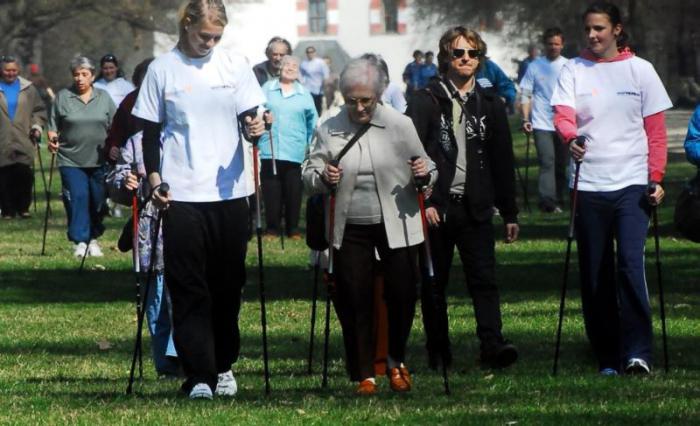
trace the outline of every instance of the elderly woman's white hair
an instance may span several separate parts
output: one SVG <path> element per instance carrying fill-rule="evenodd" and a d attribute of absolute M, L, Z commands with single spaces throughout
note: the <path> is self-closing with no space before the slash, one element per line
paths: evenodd
<path fill-rule="evenodd" d="M 76 56 L 71 60 L 70 65 L 70 72 L 74 72 L 79 69 L 86 69 L 90 70 L 93 75 L 95 71 L 95 66 L 93 62 L 88 58 L 84 56 Z"/>
<path fill-rule="evenodd" d="M 345 95 L 354 87 L 360 86 L 364 86 L 372 88 L 378 98 L 380 98 L 385 88 L 385 79 L 383 71 L 379 68 L 377 64 L 362 58 L 350 60 L 341 73 L 340 77 L 339 86 L 341 93 Z"/>
<path fill-rule="evenodd" d="M 290 55 L 286 55 L 284 56 L 283 56 L 280 62 L 280 67 L 284 67 L 284 65 L 293 63 L 297 65 L 298 67 L 300 64 L 300 60 L 298 57 Z"/>

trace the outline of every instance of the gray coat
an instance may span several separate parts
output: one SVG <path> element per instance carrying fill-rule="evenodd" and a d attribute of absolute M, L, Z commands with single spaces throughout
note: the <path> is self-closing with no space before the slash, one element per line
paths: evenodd
<path fill-rule="evenodd" d="M 45 105 L 38 92 L 31 82 L 19 76 L 20 89 L 14 121 L 10 121 L 7 102 L 4 93 L 0 91 L 0 168 L 17 163 L 29 166 L 33 164 L 36 151 L 35 147 L 29 138 L 30 129 L 37 129 L 41 131 L 46 121 L 46 114 Z"/>
<path fill-rule="evenodd" d="M 434 166 L 425 152 L 411 120 L 393 109 L 378 105 L 371 120 L 371 126 L 361 139 L 367 141 L 372 162 L 389 247 L 393 249 L 416 245 L 424 241 L 416 190 L 413 183 L 411 169 L 407 162 L 412 156 L 419 156 L 428 161 L 431 171 Z M 330 192 L 320 177 L 328 160 L 334 159 L 361 126 L 350 121 L 347 110 L 343 107 L 338 114 L 330 118 L 316 130 L 310 151 L 303 165 L 303 180 L 308 191 L 312 194 Z M 353 146 L 342 159 L 340 163 L 343 169 L 343 176 L 338 186 L 336 198 L 334 236 L 333 247 L 340 248 L 342 242 L 348 208 L 355 185 L 360 162 L 360 153 L 357 146 Z M 431 186 L 437 178 L 437 171 L 431 173 Z"/>

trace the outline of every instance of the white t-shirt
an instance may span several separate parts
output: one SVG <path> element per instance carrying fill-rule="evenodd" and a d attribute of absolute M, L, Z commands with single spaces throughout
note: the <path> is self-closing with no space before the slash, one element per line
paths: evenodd
<path fill-rule="evenodd" d="M 651 64 L 635 56 L 626 60 L 597 63 L 578 57 L 567 62 L 562 69 L 551 102 L 552 106 L 563 105 L 575 109 L 579 136 L 587 137 L 586 155 L 580 167 L 579 189 L 585 191 L 614 191 L 632 185 L 646 185 L 648 181 L 648 142 L 643 122 L 644 118 L 670 108 L 672 104 L 660 79 Z M 573 181 L 574 166 L 572 168 L 571 185 Z"/>
<path fill-rule="evenodd" d="M 108 82 L 103 78 L 96 81 L 93 86 L 107 91 L 115 104 L 118 107 L 126 96 L 136 88 L 131 82 L 121 77 L 119 77 L 109 82 Z"/>
<path fill-rule="evenodd" d="M 521 93 L 531 95 L 531 110 L 530 119 L 534 128 L 539 130 L 554 131 L 553 120 L 553 111 L 550 105 L 550 100 L 558 79 L 561 69 L 568 60 L 567 58 L 560 56 L 552 62 L 545 55 L 537 58 L 528 65 L 526 73 L 520 84 Z"/>
<path fill-rule="evenodd" d="M 255 77 L 245 58 L 230 54 L 220 48 L 216 48 L 204 58 L 189 58 L 175 48 L 152 62 L 145 77 L 132 113 L 143 119 L 164 124 L 161 169 L 162 180 L 170 184 L 173 201 L 207 202 L 233 199 L 251 195 L 249 181 L 253 175 L 246 172 L 246 163 L 244 159 L 245 145 L 239 138 L 237 116 L 264 103 L 265 98 Z"/>

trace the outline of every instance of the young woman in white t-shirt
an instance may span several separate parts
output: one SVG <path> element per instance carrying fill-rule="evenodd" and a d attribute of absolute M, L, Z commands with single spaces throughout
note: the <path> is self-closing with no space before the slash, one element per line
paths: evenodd
<path fill-rule="evenodd" d="M 666 165 L 666 133 L 663 111 L 673 106 L 660 79 L 650 63 L 636 56 L 628 49 L 618 7 L 606 2 L 596 2 L 587 9 L 583 17 L 589 47 L 564 65 L 551 101 L 555 109 L 555 128 L 568 144 L 573 159 L 581 161 L 576 226 L 583 309 L 586 331 L 598 361 L 600 374 L 615 375 L 621 372 L 647 374 L 650 370 L 652 350 L 651 313 L 644 271 L 644 249 L 651 207 L 659 204 L 665 193 L 661 185 Z M 573 143 L 577 136 L 586 136 L 587 142 L 583 148 Z"/>
<path fill-rule="evenodd" d="M 187 379 L 182 388 L 192 398 L 212 398 L 213 391 L 220 396 L 233 396 L 238 388 L 231 369 L 239 354 L 240 336 L 238 325 L 242 289 L 246 279 L 245 261 L 249 230 L 247 197 L 252 193 L 244 157 L 245 143 L 239 139 L 239 123 L 249 138 L 258 139 L 265 131 L 263 121 L 254 114 L 266 100 L 246 59 L 215 47 L 221 39 L 227 20 L 223 2 L 219 0 L 190 0 L 181 11 L 179 42 L 175 48 L 151 62 L 132 113 L 144 120 L 143 152 L 147 175 L 152 188 L 157 188 L 164 181 L 171 187 L 166 198 L 153 191 L 154 203 L 164 209 L 163 231 L 165 278 L 171 294 L 175 345 Z M 162 144 L 162 161 L 158 151 Z"/>

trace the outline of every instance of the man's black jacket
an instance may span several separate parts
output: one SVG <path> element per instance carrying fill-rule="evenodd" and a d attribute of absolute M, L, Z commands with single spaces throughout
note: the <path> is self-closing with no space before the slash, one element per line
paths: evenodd
<path fill-rule="evenodd" d="M 516 203 L 514 160 L 511 135 L 504 104 L 496 94 L 477 85 L 474 92 L 466 102 L 466 107 L 471 115 L 468 122 L 472 124 L 472 134 L 467 141 L 467 173 L 464 204 L 476 221 L 488 220 L 493 214 L 493 205 L 497 207 L 505 223 L 517 223 L 518 210 Z M 435 207 L 442 216 L 449 205 L 449 192 L 456 169 L 457 148 L 452 122 L 452 100 L 441 84 L 439 79 L 433 79 L 425 89 L 416 92 L 412 95 L 406 114 L 411 117 L 427 153 L 435 163 L 439 174 L 438 180 L 426 205 Z M 474 137 L 481 132 L 484 137 Z"/>

